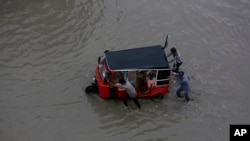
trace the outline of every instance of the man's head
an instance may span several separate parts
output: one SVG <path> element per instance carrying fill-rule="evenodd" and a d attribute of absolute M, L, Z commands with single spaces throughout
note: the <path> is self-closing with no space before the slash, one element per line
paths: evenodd
<path fill-rule="evenodd" d="M 174 47 L 173 46 L 170 50 L 170 51 L 172 54 L 176 54 L 177 52 L 176 48 Z"/>
<path fill-rule="evenodd" d="M 153 79 L 153 75 L 154 74 L 150 73 L 149 72 L 148 77 L 151 81 Z"/>
<path fill-rule="evenodd" d="M 123 84 L 122 85 L 126 84 L 126 82 L 124 78 L 121 78 L 119 81 L 119 83 Z"/>
<path fill-rule="evenodd" d="M 182 71 L 180 71 L 179 74 L 180 77 L 184 76 L 184 72 Z"/>

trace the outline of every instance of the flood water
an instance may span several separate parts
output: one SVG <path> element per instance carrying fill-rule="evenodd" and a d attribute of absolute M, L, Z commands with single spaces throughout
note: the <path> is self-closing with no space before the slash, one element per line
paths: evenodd
<path fill-rule="evenodd" d="M 249 56 L 250 52 L 250 0 L 153 0 L 52 0 L 35 0 L 0 0 L 0 141 L 140 141 L 178 141 L 182 140 L 199 141 L 229 141 L 229 124 L 250 124 L 250 96 L 249 92 L 250 70 Z M 129 108 L 125 109 L 121 100 L 104 100 L 96 95 L 87 95 L 84 90 L 92 81 L 98 56 L 103 55 L 104 50 L 116 50 L 155 45 L 163 45 L 167 34 L 169 35 L 169 46 L 165 52 L 169 52 L 170 47 L 176 47 L 182 55 L 184 62 L 181 68 L 189 75 L 192 101 L 188 102 L 177 99 L 175 92 L 178 87 L 177 85 L 171 85 L 171 92 L 162 101 L 158 102 L 147 99 L 139 99 L 143 109 L 139 109 L 130 101 Z"/>

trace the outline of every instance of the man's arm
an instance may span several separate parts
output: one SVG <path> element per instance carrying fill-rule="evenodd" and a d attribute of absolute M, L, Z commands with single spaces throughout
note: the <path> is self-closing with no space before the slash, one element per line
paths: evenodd
<path fill-rule="evenodd" d="M 112 85 L 116 87 L 117 87 L 121 89 L 123 89 L 123 87 L 120 83 L 116 83 Z"/>
<path fill-rule="evenodd" d="M 172 53 L 168 53 L 166 56 L 168 57 L 172 55 Z"/>
<path fill-rule="evenodd" d="M 174 60 L 171 60 L 167 63 L 171 63 L 175 60 L 173 59 Z"/>

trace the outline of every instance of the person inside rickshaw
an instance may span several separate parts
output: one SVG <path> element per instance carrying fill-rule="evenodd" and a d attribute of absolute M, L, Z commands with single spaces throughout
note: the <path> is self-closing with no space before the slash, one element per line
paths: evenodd
<path fill-rule="evenodd" d="M 156 81 L 154 80 L 155 74 L 151 72 L 150 72 L 147 77 L 146 79 L 148 88 L 148 90 L 150 90 L 154 87 L 156 86 Z"/>
<path fill-rule="evenodd" d="M 114 72 L 113 79 L 112 78 L 112 83 L 118 83 L 121 78 L 124 78 L 124 74 L 120 71 L 116 71 L 118 72 Z"/>
<path fill-rule="evenodd" d="M 137 70 L 136 84 L 136 88 L 143 93 L 145 93 L 147 90 L 146 75 L 146 71 L 140 71 L 142 70 L 138 71 Z"/>

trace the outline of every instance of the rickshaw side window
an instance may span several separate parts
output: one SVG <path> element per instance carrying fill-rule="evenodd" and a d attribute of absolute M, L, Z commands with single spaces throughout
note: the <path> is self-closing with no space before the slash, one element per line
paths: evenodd
<path fill-rule="evenodd" d="M 170 74 L 170 70 L 159 70 L 158 73 L 157 80 L 163 79 L 167 79 L 168 78 Z"/>
<path fill-rule="evenodd" d="M 118 83 L 121 78 L 128 78 L 128 79 L 133 86 L 135 85 L 136 79 L 136 72 L 134 71 L 117 71 L 119 72 L 115 72 L 114 76 L 112 81 L 116 83 Z"/>
<path fill-rule="evenodd" d="M 157 76 L 157 80 L 156 85 L 164 85 L 169 84 L 169 82 L 170 70 L 158 70 Z"/>
<path fill-rule="evenodd" d="M 162 85 L 169 84 L 169 80 L 166 80 L 162 81 L 157 81 L 157 85 Z"/>

